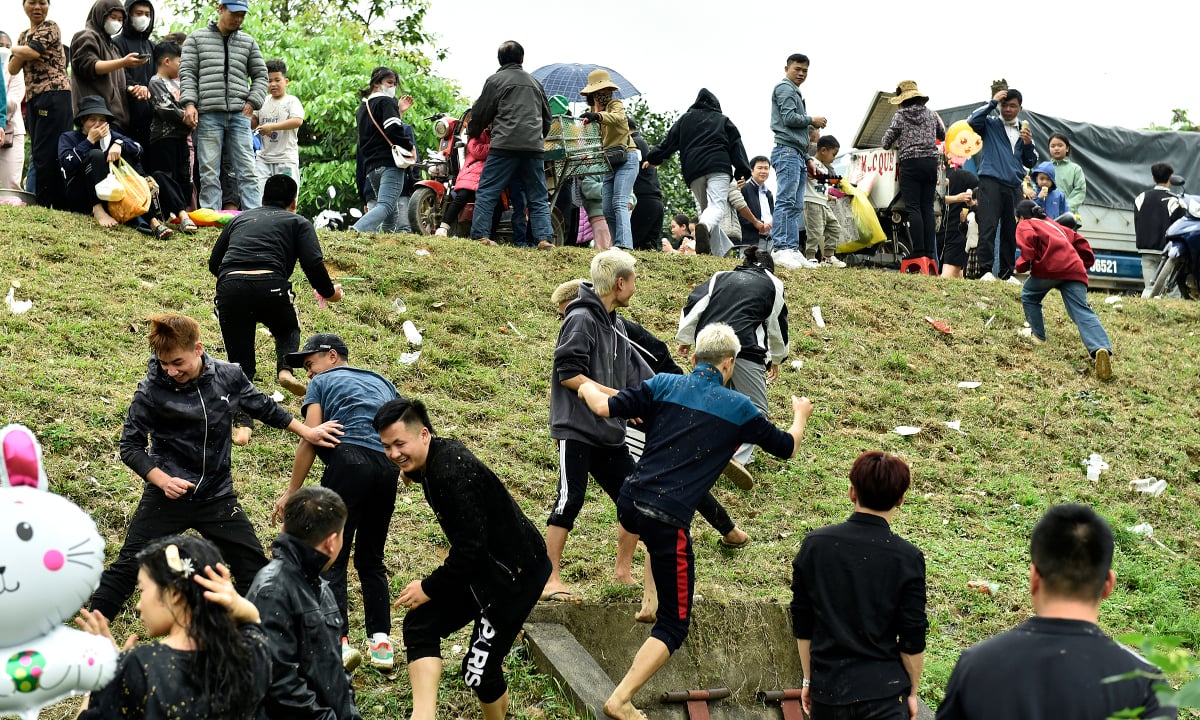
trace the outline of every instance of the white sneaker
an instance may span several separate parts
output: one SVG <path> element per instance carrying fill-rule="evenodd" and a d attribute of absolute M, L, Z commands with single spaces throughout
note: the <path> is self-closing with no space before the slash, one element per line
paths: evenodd
<path fill-rule="evenodd" d="M 836 257 L 836 256 L 832 255 L 826 258 L 823 262 L 825 264 L 837 268 L 846 268 L 847 264 Z"/>
<path fill-rule="evenodd" d="M 1005 282 L 1019 286 L 1023 286 L 1023 282 L 1015 276 L 1010 276 Z"/>
<path fill-rule="evenodd" d="M 790 269 L 801 269 L 810 267 L 806 258 L 796 250 L 790 249 L 775 250 L 772 254 L 772 258 L 775 264 Z"/>
<path fill-rule="evenodd" d="M 979 278 L 980 281 L 991 282 L 996 281 L 996 277 L 989 271 Z"/>

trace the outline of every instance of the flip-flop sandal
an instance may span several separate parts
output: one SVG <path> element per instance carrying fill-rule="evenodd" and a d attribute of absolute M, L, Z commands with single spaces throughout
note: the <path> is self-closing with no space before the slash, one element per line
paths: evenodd
<path fill-rule="evenodd" d="M 155 239 L 161 240 L 169 237 L 173 235 L 175 232 L 164 224 L 160 224 L 152 231 Z"/>
<path fill-rule="evenodd" d="M 748 534 L 745 540 L 739 543 L 734 543 L 727 541 L 722 537 L 718 539 L 718 544 L 722 549 L 735 550 L 744 548 L 752 542 L 752 539 Z"/>
<path fill-rule="evenodd" d="M 573 593 L 567 590 L 563 590 L 543 594 L 539 599 L 540 602 L 571 604 L 580 604 L 581 600 L 575 597 Z"/>
<path fill-rule="evenodd" d="M 199 231 L 199 227 L 189 218 L 179 224 L 183 233 L 190 234 L 194 234 Z"/>

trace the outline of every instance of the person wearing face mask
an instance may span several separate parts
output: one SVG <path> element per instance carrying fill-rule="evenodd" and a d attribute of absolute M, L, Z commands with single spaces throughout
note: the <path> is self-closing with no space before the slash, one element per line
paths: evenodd
<path fill-rule="evenodd" d="M 415 104 L 412 96 L 404 95 L 397 99 L 398 75 L 390 67 L 380 66 L 372 70 L 369 87 L 362 91 L 363 101 L 356 113 L 358 137 L 357 151 L 366 182 L 375 193 L 376 205 L 351 227 L 357 232 L 375 232 L 405 224 L 402 218 L 407 217 L 407 198 L 403 196 L 406 172 L 395 165 L 391 149 L 394 144 L 410 151 L 416 149 L 411 127 L 403 123 L 403 114 Z"/>
<path fill-rule="evenodd" d="M 113 116 L 113 123 L 124 132 L 130 127 L 129 101 L 131 96 L 148 99 L 150 94 L 144 85 L 138 90 L 127 82 L 125 70 L 146 65 L 149 61 L 141 58 L 135 53 L 123 54 L 111 38 L 121 31 L 125 17 L 125 10 L 120 0 L 96 0 L 91 9 L 83 30 L 75 34 L 70 44 L 72 74 L 71 85 L 73 109 L 78 112 L 80 99 L 89 96 L 100 96 Z"/>
<path fill-rule="evenodd" d="M 154 31 L 155 9 L 149 0 L 125 0 L 125 18 L 120 34 L 112 39 L 123 57 L 131 53 L 153 58 L 154 44 L 151 39 Z M 142 65 L 126 69 L 126 82 L 133 88 L 146 88 L 146 98 L 130 95 L 129 102 L 130 126 L 126 129 L 133 138 L 144 145 L 148 145 L 150 137 L 150 127 L 153 116 L 153 102 L 149 95 L 149 83 L 156 70 L 155 62 L 148 62 Z"/>

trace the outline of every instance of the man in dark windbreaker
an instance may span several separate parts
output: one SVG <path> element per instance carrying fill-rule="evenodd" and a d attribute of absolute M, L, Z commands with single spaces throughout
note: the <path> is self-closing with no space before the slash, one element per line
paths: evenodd
<path fill-rule="evenodd" d="M 719 101 L 709 90 L 702 88 L 693 104 L 672 126 L 663 140 L 651 150 L 646 160 L 651 165 L 660 165 L 678 150 L 684 180 L 692 191 L 701 211 L 695 232 L 698 252 L 724 256 L 733 246 L 721 226 L 721 221 L 730 211 L 728 200 L 732 169 L 736 178 L 743 179 L 750 176 L 751 170 L 739 131 L 730 119 L 722 113 Z"/>
<path fill-rule="evenodd" d="M 725 323 L 733 327 L 741 345 L 729 387 L 747 396 L 763 414 L 767 414 L 767 381 L 777 378 L 779 366 L 789 354 L 788 320 L 783 284 L 773 273 L 775 266 L 771 255 L 755 246 L 746 247 L 743 264 L 731 271 L 720 271 L 692 291 L 681 313 L 676 340 L 681 343 L 680 354 L 686 356 L 698 333 L 712 323 Z M 742 466 L 751 462 L 754 444 L 743 444 L 734 455 L 726 474 L 749 474 Z"/>
<path fill-rule="evenodd" d="M 461 668 L 463 682 L 476 693 L 485 720 L 504 720 L 510 702 L 502 665 L 550 573 L 550 563 L 538 529 L 528 520 L 498 477 L 459 441 L 435 436 L 424 403 L 402 397 L 382 405 L 373 422 L 387 455 L 400 469 L 406 482 L 418 482 L 450 545 L 444 563 L 422 579 L 410 581 L 401 593 L 396 604 L 407 608 L 403 629 L 412 693 L 412 720 L 434 720 L 441 669 L 440 640 L 471 622 L 474 626 Z"/>
<path fill-rule="evenodd" d="M 216 545 L 233 574 L 238 593 L 245 594 L 258 571 L 267 563 L 260 543 L 235 494 L 230 467 L 233 417 L 240 409 L 276 428 L 285 429 L 320 447 L 334 447 L 341 425 L 332 420 L 314 428 L 304 425 L 250 383 L 239 366 L 208 357 L 199 340 L 200 326 L 193 318 L 170 314 L 151 317 L 148 339 L 154 355 L 149 359 L 147 377 L 139 382 L 127 414 L 120 442 L 120 459 L 145 481 L 142 497 L 130 521 L 124 544 L 116 559 L 102 575 L 91 606 L 110 620 L 116 617 L 136 585 L 139 551 L 154 539 L 192 529 Z"/>

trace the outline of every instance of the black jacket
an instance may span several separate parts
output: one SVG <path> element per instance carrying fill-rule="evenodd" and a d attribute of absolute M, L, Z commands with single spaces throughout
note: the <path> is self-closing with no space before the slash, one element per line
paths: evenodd
<path fill-rule="evenodd" d="M 474 105 L 469 131 L 470 137 L 478 137 L 486 127 L 491 127 L 491 151 L 526 154 L 540 157 L 544 151 L 544 139 L 550 127 L 551 115 L 542 84 L 524 70 L 521 64 L 511 63 L 502 66 L 487 79 Z"/>
<path fill-rule="evenodd" d="M 765 365 L 780 364 L 790 352 L 786 302 L 782 282 L 765 268 L 740 266 L 731 271 L 720 271 L 692 291 L 681 314 L 680 327 L 675 339 L 683 344 L 694 345 L 696 337 L 707 326 L 714 323 L 729 324 L 737 334 L 741 347 L 738 358 Z"/>
<path fill-rule="evenodd" d="M 197 379 L 179 385 L 161 369 L 156 356 L 149 358 L 147 376 L 139 382 L 127 414 L 120 442 L 121 460 L 143 479 L 156 467 L 168 474 L 191 482 L 196 486 L 178 501 L 221 497 L 234 493 L 230 469 L 233 416 L 239 409 L 273 427 L 285 428 L 294 417 L 250 383 L 239 365 L 214 359 L 203 354 L 203 369 Z M 147 481 L 144 492 L 161 494 L 162 490 Z"/>
<path fill-rule="evenodd" d="M 523 513 L 495 473 L 457 440 L 433 436 L 430 442 L 424 471 L 408 477 L 422 486 L 426 498 L 449 542 L 450 550 L 443 564 L 422 580 L 422 590 L 433 600 L 470 591 L 481 610 L 507 598 L 523 583 L 523 574 L 538 571 L 548 563 L 546 547 L 540 531 Z"/>
<path fill-rule="evenodd" d="M 759 187 L 754 181 L 749 181 L 741 187 L 741 192 L 748 208 L 755 217 L 761 220 L 763 216 L 760 199 Z M 742 232 L 742 244 L 754 245 L 760 240 L 760 236 L 754 225 L 738 214 L 738 219 Z M 773 216 L 775 205 L 773 193 L 768 189 L 766 193 L 769 209 Z"/>
<path fill-rule="evenodd" d="M 749 162 L 738 130 L 731 120 L 722 113 L 719 102 L 708 89 L 701 89 L 695 102 L 676 122 L 670 129 L 665 139 L 653 148 L 646 159 L 652 165 L 659 165 L 677 151 L 680 155 L 681 171 L 685 182 L 690 184 L 694 179 L 713 173 L 730 173 L 732 166 L 734 178 L 746 178 L 750 173 Z"/>
<path fill-rule="evenodd" d="M 645 199 L 657 198 L 661 200 L 662 196 L 661 188 L 658 176 L 658 168 L 654 165 L 648 165 L 640 168 L 633 187 L 633 192 L 640 202 Z M 631 136 L 643 159 L 648 158 L 650 150 L 647 142 L 640 132 L 634 131 Z"/>
<path fill-rule="evenodd" d="M 258 717 L 273 720 L 311 719 L 316 720 L 361 720 L 348 674 L 342 665 L 340 649 L 341 615 L 328 582 L 319 576 L 329 558 L 291 535 L 281 532 L 272 545 L 273 558 L 256 576 L 247 597 L 259 610 L 272 653 L 272 681 Z"/>
<path fill-rule="evenodd" d="M 378 93 L 370 96 L 360 104 L 356 112 L 356 121 L 358 137 L 357 154 L 357 165 L 361 168 L 364 175 L 380 167 L 395 167 L 391 148 L 394 144 L 409 150 L 415 150 L 415 143 L 411 126 L 404 123 L 398 111 L 397 99 Z"/>
<path fill-rule="evenodd" d="M 270 206 L 263 206 L 240 214 L 224 227 L 214 246 L 209 259 L 210 272 L 219 278 L 234 270 L 271 270 L 284 280 L 290 278 L 298 261 L 313 288 L 325 298 L 333 297 L 335 290 L 323 261 L 323 256 L 313 224 L 304 217 L 284 209 Z"/>
<path fill-rule="evenodd" d="M 1136 243 L 1137 250 L 1157 251 L 1161 252 L 1166 246 L 1166 232 L 1173 223 L 1185 214 L 1185 208 L 1178 196 L 1161 187 L 1155 187 L 1138 195 L 1134 202 L 1134 219 Z"/>
<path fill-rule="evenodd" d="M 151 55 L 151 59 L 141 66 L 125 70 L 126 82 L 130 85 L 140 85 L 148 87 L 150 78 L 156 74 L 156 64 L 153 56 L 154 44 L 151 39 L 155 28 L 156 10 L 151 0 L 126 0 L 124 25 L 120 33 L 112 40 L 123 56 L 132 53 L 142 53 Z M 153 116 L 153 105 L 151 99 L 141 100 L 129 95 L 128 99 L 130 115 L 129 133 L 137 140 L 146 145 L 149 141 L 150 127 Z M 131 10 L 135 3 L 149 5 L 151 10 L 150 23 L 146 30 L 139 32 L 131 26 Z"/>

